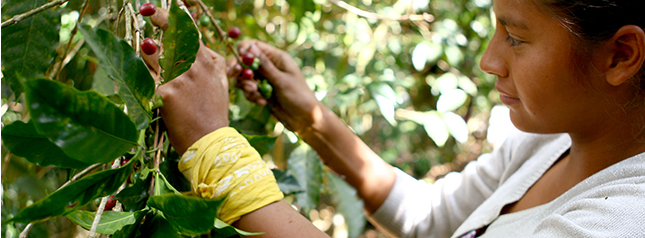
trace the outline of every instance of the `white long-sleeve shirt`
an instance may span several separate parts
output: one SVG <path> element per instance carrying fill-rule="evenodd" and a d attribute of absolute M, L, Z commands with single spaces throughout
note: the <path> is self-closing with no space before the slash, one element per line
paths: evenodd
<path fill-rule="evenodd" d="M 475 230 L 490 225 L 482 237 L 645 237 L 645 152 L 617 163 L 589 177 L 549 203 L 519 212 L 500 216 L 500 211 L 505 205 L 518 201 L 526 192 L 571 146 L 571 140 L 567 134 L 542 135 L 517 132 L 507 138 L 506 142 L 497 150 L 479 157 L 477 161 L 470 162 L 461 173 L 452 173 L 432 184 L 416 180 L 398 169 L 395 183 L 388 197 L 380 208 L 369 217 L 370 221 L 391 236 L 402 237 L 469 237 Z"/>

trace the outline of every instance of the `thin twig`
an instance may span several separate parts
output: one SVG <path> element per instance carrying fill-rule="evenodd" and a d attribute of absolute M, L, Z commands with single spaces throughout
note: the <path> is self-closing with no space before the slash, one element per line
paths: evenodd
<path fill-rule="evenodd" d="M 23 20 L 36 14 L 48 9 L 56 6 L 61 5 L 69 1 L 70 0 L 58 0 L 50 2 L 49 2 L 41 6 L 22 14 L 13 16 L 12 18 L 1 23 L 1 28 L 18 23 Z"/>
<path fill-rule="evenodd" d="M 86 0 L 81 8 L 81 12 L 77 20 L 76 27 L 74 27 L 74 28 L 70 34 L 68 43 L 64 52 L 61 56 L 63 59 L 57 68 L 58 69 L 51 74 L 51 75 L 56 77 L 57 79 L 58 75 L 62 70 L 65 64 L 64 62 L 71 47 L 74 37 L 76 34 L 78 30 L 79 25 L 81 22 L 89 2 L 89 0 Z"/>
<path fill-rule="evenodd" d="M 20 232 L 19 238 L 27 238 L 27 236 L 32 227 L 33 227 L 34 223 L 29 223 L 21 233 Z"/>
<path fill-rule="evenodd" d="M 204 4 L 202 0 L 197 0 L 197 1 L 204 12 L 209 18 L 211 22 L 215 27 L 217 30 L 219 38 L 219 40 L 224 41 L 226 41 L 226 44 L 229 49 L 233 54 L 236 59 L 240 65 L 244 65 L 243 64 L 242 60 L 237 52 L 237 51 L 233 46 L 227 39 L 228 38 L 227 33 L 222 30 L 222 29 L 216 21 L 211 13 L 210 9 Z"/>
<path fill-rule="evenodd" d="M 368 18 L 372 18 L 382 20 L 405 21 L 409 21 L 407 20 L 413 21 L 424 20 L 430 22 L 434 21 L 434 16 L 430 14 L 426 13 L 420 14 L 410 14 L 393 17 L 387 16 L 382 15 L 371 12 L 366 11 L 353 6 L 341 0 L 327 0 L 337 6 L 342 8 L 357 15 Z"/>
<path fill-rule="evenodd" d="M 137 56 L 140 56 L 140 35 L 142 31 L 141 27 L 140 29 L 139 21 L 143 19 L 142 18 L 140 14 L 139 15 L 135 15 L 135 11 L 133 8 L 132 4 L 130 2 L 127 4 L 133 19 L 134 19 L 133 22 L 135 30 L 135 35 L 134 40 L 133 47 Z M 136 3 L 137 5 L 139 1 L 137 0 Z"/>
<path fill-rule="evenodd" d="M 61 189 L 66 186 L 70 183 L 77 180 L 79 178 L 87 173 L 92 170 L 102 165 L 103 164 L 98 163 L 90 166 L 73 176 L 72 179 L 71 179 L 61 186 L 59 189 Z"/>
<path fill-rule="evenodd" d="M 99 206 L 97 209 L 91 228 L 88 235 L 88 238 L 92 238 L 95 236 L 97 228 L 102 216 L 106 204 L 109 197 L 109 195 L 104 197 L 103 197 Z M 121 165 L 121 159 L 120 157 L 116 159 L 115 159 L 112 164 L 111 169 L 116 169 L 120 167 Z"/>
<path fill-rule="evenodd" d="M 158 144 L 159 138 L 158 139 L 159 131 L 159 122 L 157 122 L 155 128 L 154 140 L 153 145 L 156 150 L 158 148 Z M 154 190 L 155 182 L 155 177 L 152 177 L 150 186 L 149 190 L 149 194 L 152 196 L 154 194 Z M 159 162 L 158 163 L 159 158 L 160 157 L 156 156 L 154 158 L 154 169 L 157 170 Z M 159 112 L 159 109 L 157 109 L 157 112 Z"/>
<path fill-rule="evenodd" d="M 118 27 L 120 20 L 121 15 L 122 15 L 126 8 L 125 4 L 123 7 L 121 7 L 117 15 L 116 21 L 114 25 L 115 29 L 115 34 L 118 35 L 119 33 L 119 27 Z"/>
<path fill-rule="evenodd" d="M 4 180 L 4 177 L 6 170 L 7 167 L 11 157 L 11 153 L 9 152 L 7 152 L 3 161 L 4 164 L 2 168 L 2 180 Z"/>
<path fill-rule="evenodd" d="M 124 14 L 125 16 L 125 31 L 126 31 L 124 39 L 131 46 L 135 46 L 133 47 L 137 48 L 136 45 L 133 45 L 132 26 L 132 22 L 133 20 L 131 12 L 132 8 L 129 0 L 128 2 L 123 8 L 125 12 Z"/>
<path fill-rule="evenodd" d="M 98 167 L 103 164 L 98 163 L 90 166 L 75 175 L 69 180 L 61 186 L 55 191 L 57 191 L 63 188 L 87 173 L 92 170 Z M 33 227 L 34 223 L 32 222 L 27 225 L 24 230 L 20 233 L 19 237 L 22 238 L 26 238 L 28 234 L 32 227 Z"/>

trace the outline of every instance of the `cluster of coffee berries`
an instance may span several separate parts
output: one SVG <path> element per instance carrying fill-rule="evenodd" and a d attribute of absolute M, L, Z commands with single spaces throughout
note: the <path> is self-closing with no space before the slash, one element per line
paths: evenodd
<path fill-rule="evenodd" d="M 251 53 L 248 52 L 241 56 L 242 66 L 241 79 L 250 80 L 254 79 L 254 71 L 258 70 L 261 61 Z M 145 38 L 141 44 L 141 49 L 145 54 L 150 55 L 154 54 L 157 50 L 158 46 L 151 38 Z M 265 98 L 269 98 L 272 93 L 272 85 L 265 79 L 264 79 L 258 83 L 258 88 L 260 92 Z M 151 16 L 155 14 L 156 10 L 156 6 L 152 3 L 145 3 L 140 6 L 139 13 L 143 16 Z M 233 26 L 228 29 L 228 39 L 233 40 L 238 39 L 242 33 L 240 28 Z M 207 15 L 203 15 L 197 20 L 198 26 L 206 27 L 211 24 L 211 19 Z M 193 2 L 184 0 L 184 4 L 189 7 L 194 4 L 188 4 Z M 195 14 L 192 19 L 196 19 Z"/>

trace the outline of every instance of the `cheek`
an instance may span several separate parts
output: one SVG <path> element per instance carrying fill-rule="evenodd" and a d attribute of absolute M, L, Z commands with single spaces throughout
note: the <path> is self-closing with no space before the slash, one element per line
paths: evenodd
<path fill-rule="evenodd" d="M 580 89 L 577 89 L 580 85 L 575 77 L 570 74 L 571 70 L 569 64 L 560 60 L 549 57 L 547 58 L 534 57 L 534 59 L 525 65 L 524 70 L 518 72 L 515 82 L 518 93 L 528 113 L 535 115 L 545 113 L 551 110 L 556 110 L 576 98 L 575 93 Z"/>

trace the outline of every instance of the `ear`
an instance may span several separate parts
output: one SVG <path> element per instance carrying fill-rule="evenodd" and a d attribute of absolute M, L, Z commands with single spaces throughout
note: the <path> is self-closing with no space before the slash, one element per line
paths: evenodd
<path fill-rule="evenodd" d="M 610 57 L 606 62 L 606 78 L 607 82 L 614 86 L 620 85 L 627 81 L 640 71 L 645 61 L 645 33 L 642 28 L 634 25 L 627 25 L 622 27 L 621 27 L 607 43 L 609 45 L 611 59 Z"/>

